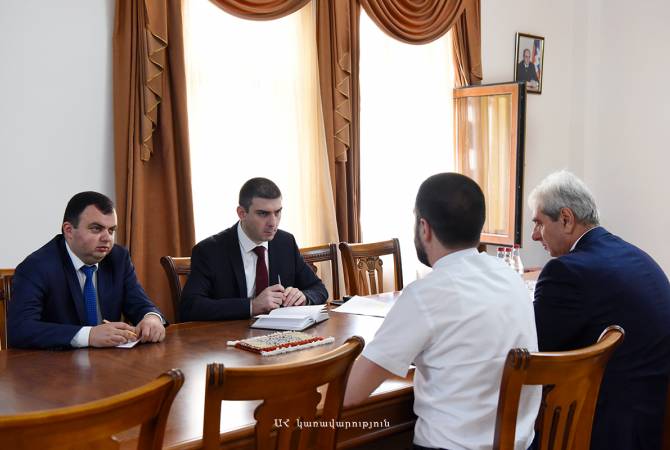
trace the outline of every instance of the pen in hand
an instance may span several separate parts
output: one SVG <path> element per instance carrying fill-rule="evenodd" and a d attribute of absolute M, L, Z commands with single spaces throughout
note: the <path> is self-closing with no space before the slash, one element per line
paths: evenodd
<path fill-rule="evenodd" d="M 132 340 L 137 340 L 138 338 L 137 334 L 133 331 L 125 330 L 132 334 L 133 338 Z M 110 324 L 111 322 L 105 319 L 103 319 L 103 324 Z"/>

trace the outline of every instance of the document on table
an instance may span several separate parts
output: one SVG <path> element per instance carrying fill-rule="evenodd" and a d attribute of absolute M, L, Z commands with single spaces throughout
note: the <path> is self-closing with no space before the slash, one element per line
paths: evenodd
<path fill-rule="evenodd" d="M 140 342 L 138 338 L 137 340 L 131 341 L 125 342 L 127 343 L 117 345 L 116 347 L 119 348 L 131 348 L 138 344 Z"/>
<path fill-rule="evenodd" d="M 379 300 L 367 297 L 353 296 L 341 306 L 332 310 L 336 312 L 362 315 L 378 317 L 386 317 L 386 316 L 397 298 L 398 294 L 389 293 L 388 295 L 384 294 L 380 295 L 380 297 L 385 297 L 384 301 Z"/>
<path fill-rule="evenodd" d="M 254 328 L 301 331 L 308 327 L 321 322 L 329 318 L 328 312 L 325 305 L 304 305 L 300 306 L 292 306 L 274 309 L 269 314 L 256 316 L 257 320 L 250 326 Z"/>

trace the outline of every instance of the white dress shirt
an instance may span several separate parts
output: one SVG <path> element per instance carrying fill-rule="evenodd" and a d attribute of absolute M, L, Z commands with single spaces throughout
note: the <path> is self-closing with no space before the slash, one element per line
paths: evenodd
<path fill-rule="evenodd" d="M 440 258 L 427 276 L 408 285 L 388 314 L 372 341 L 365 345 L 362 355 L 374 363 L 399 376 L 405 376 L 411 363 L 415 363 L 414 386 L 414 411 L 418 417 L 415 427 L 414 443 L 421 446 L 459 450 L 490 450 L 493 440 L 501 377 L 507 354 L 511 348 L 524 347 L 533 352 L 538 349 L 533 307 L 520 276 L 500 261 L 475 249 L 466 249 Z M 534 423 L 540 403 L 540 390 L 536 387 L 524 387 L 521 396 L 515 439 L 515 449 L 527 449 L 532 440 Z"/>
<path fill-rule="evenodd" d="M 253 250 L 259 245 L 265 247 L 265 262 L 269 278 L 269 261 L 268 242 L 266 241 L 257 244 L 249 238 L 243 229 L 240 223 L 238 223 L 237 228 L 238 237 L 241 255 L 244 268 L 247 291 L 247 297 L 252 300 L 255 296 L 256 268 L 258 257 Z M 252 306 L 250 301 L 250 315 L 252 315 Z M 269 286 L 271 282 L 268 277 Z"/>

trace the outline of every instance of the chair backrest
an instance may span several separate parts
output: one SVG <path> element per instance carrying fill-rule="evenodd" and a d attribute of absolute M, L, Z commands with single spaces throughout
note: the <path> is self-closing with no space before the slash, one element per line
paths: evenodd
<path fill-rule="evenodd" d="M 403 289 L 402 266 L 400 248 L 398 238 L 385 241 L 372 243 L 351 243 L 341 242 L 339 246 L 342 256 L 342 261 L 345 274 L 345 282 L 347 293 L 351 295 L 364 295 L 377 294 L 383 292 L 383 265 L 380 256 L 392 254 L 394 263 L 394 290 L 398 291 Z"/>
<path fill-rule="evenodd" d="M 315 246 L 302 248 L 301 247 L 300 252 L 308 266 L 317 274 L 317 266 L 313 263 L 329 261 L 331 266 L 332 284 L 332 299 L 340 299 L 339 284 L 339 274 L 337 248 L 336 244 L 332 243 Z"/>
<path fill-rule="evenodd" d="M 160 260 L 162 266 L 166 274 L 170 288 L 174 314 L 174 323 L 179 323 L 180 321 L 179 305 L 183 286 L 191 272 L 191 257 L 181 257 L 163 256 Z"/>
<path fill-rule="evenodd" d="M 585 348 L 571 351 L 530 353 L 525 349 L 513 349 L 508 353 L 502 376 L 493 446 L 493 450 L 513 450 L 520 393 L 523 385 L 544 385 L 542 403 L 535 425 L 536 437 L 539 450 L 557 449 L 589 450 L 594 413 L 602 378 L 607 362 L 616 348 L 624 339 L 624 330 L 617 326 L 610 326 L 601 335 L 596 344 Z"/>
<path fill-rule="evenodd" d="M 174 398 L 184 382 L 183 372 L 174 368 L 141 387 L 103 399 L 79 405 L 10 416 L 0 416 L 0 438 L 3 448 L 50 449 L 109 447 L 113 443 L 112 436 L 141 424 L 140 434 L 137 449 L 161 449 L 167 417 Z"/>
<path fill-rule="evenodd" d="M 293 448 L 304 449 L 308 446 L 312 428 L 306 428 L 303 434 L 297 426 L 297 418 L 304 422 L 315 419 L 321 395 L 316 388 L 328 384 L 320 420 L 339 420 L 348 376 L 353 362 L 364 346 L 363 338 L 355 336 L 350 338 L 341 346 L 324 354 L 305 360 L 293 363 L 233 368 L 214 363 L 207 365 L 203 435 L 204 449 L 218 449 L 220 444 L 221 401 L 226 400 L 264 400 L 253 413 L 256 420 L 255 431 L 256 449 L 263 450 L 274 448 L 283 449 Z M 337 427 L 317 427 L 316 448 L 320 450 L 335 449 Z M 285 421 L 278 425 L 276 419 Z"/>
<path fill-rule="evenodd" d="M 14 269 L 0 269 L 0 349 L 7 349 L 7 313 L 8 303 L 11 298 L 11 293 L 12 281 L 14 273 Z"/>

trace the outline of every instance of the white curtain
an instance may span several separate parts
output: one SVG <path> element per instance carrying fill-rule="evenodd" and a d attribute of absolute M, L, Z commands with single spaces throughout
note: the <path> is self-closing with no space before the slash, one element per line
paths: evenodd
<path fill-rule="evenodd" d="M 336 223 L 329 176 L 319 98 L 315 22 L 312 4 L 289 16 L 273 21 L 249 21 L 229 15 L 209 2 L 201 0 L 186 0 L 184 11 L 185 47 L 188 89 L 188 101 L 196 239 L 200 240 L 232 225 L 238 219 L 235 212 L 240 187 L 249 177 L 264 176 L 276 182 L 282 191 L 284 207 L 280 227 L 295 234 L 299 247 L 337 241 Z"/>
<path fill-rule="evenodd" d="M 413 243 L 414 217 L 413 212 L 415 196 L 422 181 L 437 172 L 454 171 L 452 90 L 454 86 L 452 59 L 451 33 L 429 44 L 413 45 L 402 43 L 384 34 L 363 11 L 360 22 L 361 174 L 361 208 L 362 242 L 372 242 L 396 237 L 400 240 L 403 265 L 403 275 L 405 286 L 426 270 L 417 260 Z M 384 261 L 385 271 L 392 270 L 392 261 Z M 385 282 L 392 283 L 392 277 L 385 276 Z"/>

